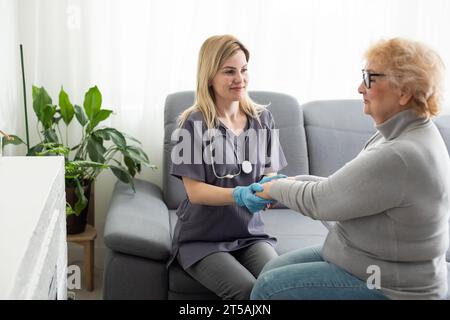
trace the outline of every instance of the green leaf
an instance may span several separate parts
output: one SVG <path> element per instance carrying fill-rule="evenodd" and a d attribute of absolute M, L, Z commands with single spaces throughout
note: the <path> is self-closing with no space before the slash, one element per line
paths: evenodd
<path fill-rule="evenodd" d="M 104 164 L 96 162 L 84 160 L 79 160 L 81 161 L 70 161 L 65 163 L 65 176 L 66 180 L 69 179 L 76 179 L 80 178 L 81 179 L 86 176 L 88 175 L 87 169 L 100 169 L 100 170 L 104 169 L 109 168 L 109 165 Z"/>
<path fill-rule="evenodd" d="M 41 111 L 41 119 L 40 119 L 45 129 L 50 129 L 52 126 L 54 122 L 54 116 L 56 112 L 56 106 L 49 104 L 48 104 L 42 108 Z"/>
<path fill-rule="evenodd" d="M 62 89 L 64 88 L 62 86 L 61 89 L 59 96 L 59 100 L 60 112 L 64 122 L 67 126 L 72 121 L 74 114 L 74 108 L 70 101 L 68 96 L 66 92 Z"/>
<path fill-rule="evenodd" d="M 24 144 L 26 143 L 17 136 L 15 135 L 7 135 L 10 137 L 8 138 L 2 136 L 1 138 L 2 140 L 2 145 L 4 146 L 9 144 L 16 145 Z"/>
<path fill-rule="evenodd" d="M 110 115 L 113 111 L 112 110 L 102 109 L 96 114 L 92 120 L 90 120 L 90 124 L 89 125 L 91 130 L 92 130 L 102 121 L 106 120 Z"/>
<path fill-rule="evenodd" d="M 133 179 L 132 177 L 127 170 L 127 169 L 121 166 L 115 166 L 111 165 L 110 167 L 113 173 L 119 180 L 123 182 L 131 185 L 134 191 L 135 191 L 134 186 Z"/>
<path fill-rule="evenodd" d="M 150 164 L 148 157 L 142 149 L 138 147 L 132 146 L 127 146 L 125 150 L 123 150 L 124 157 L 125 156 L 127 156 L 131 158 L 136 162 L 141 163 L 148 165 Z"/>
<path fill-rule="evenodd" d="M 73 167 L 82 168 L 96 168 L 105 169 L 109 167 L 109 165 L 102 163 L 92 161 L 84 160 L 78 160 L 74 161 L 71 161 L 66 164 L 69 164 L 73 166 Z"/>
<path fill-rule="evenodd" d="M 86 92 L 83 106 L 87 116 L 90 121 L 92 122 L 97 114 L 100 110 L 101 109 L 102 97 L 100 92 L 96 85 L 88 90 L 88 92 Z"/>
<path fill-rule="evenodd" d="M 128 170 L 128 171 L 133 178 L 136 174 L 138 170 L 137 170 L 135 162 L 130 158 L 125 156 L 124 159 L 125 164 Z"/>
<path fill-rule="evenodd" d="M 79 148 L 81 144 L 79 144 L 75 146 L 70 149 L 72 151 L 73 151 Z"/>
<path fill-rule="evenodd" d="M 44 123 L 44 111 L 43 111 L 45 107 L 52 104 L 52 100 L 44 88 L 44 87 L 38 88 L 40 87 L 33 86 L 32 88 L 33 104 L 33 108 L 36 115 L 38 119 L 41 123 Z"/>
<path fill-rule="evenodd" d="M 106 151 L 106 149 L 103 145 L 103 140 L 93 135 L 91 136 L 90 136 L 88 140 L 87 149 L 89 156 L 92 161 L 103 163 L 105 162 L 105 160 L 103 156 Z"/>
<path fill-rule="evenodd" d="M 51 143 L 59 143 L 59 140 L 55 130 L 51 128 L 49 129 L 44 130 L 43 135 L 44 133 L 44 142 Z"/>
<path fill-rule="evenodd" d="M 44 150 L 44 145 L 43 147 L 42 143 L 40 143 L 36 145 L 31 148 L 30 149 L 28 153 L 27 152 L 27 156 L 37 156 L 37 154 L 43 150 Z"/>
<path fill-rule="evenodd" d="M 88 119 L 85 112 L 84 111 L 80 106 L 76 105 L 74 106 L 75 112 L 75 114 L 78 121 L 82 126 L 83 127 L 88 123 Z"/>
<path fill-rule="evenodd" d="M 73 182 L 77 179 L 82 179 L 85 174 L 86 173 L 84 169 L 69 161 L 65 163 L 65 171 L 66 187 L 68 186 L 72 186 L 73 188 L 74 184 Z"/>
<path fill-rule="evenodd" d="M 70 149 L 66 147 L 63 145 L 55 143 L 44 143 L 43 145 L 42 143 L 43 149 L 41 152 L 36 152 L 37 157 L 38 156 L 53 155 L 62 155 L 66 157 L 69 155 Z"/>
<path fill-rule="evenodd" d="M 135 142 L 139 144 L 142 144 L 140 141 L 133 137 L 125 133 L 121 132 L 122 135 L 126 138 Z"/>
<path fill-rule="evenodd" d="M 84 193 L 84 190 L 79 180 L 77 178 L 76 181 L 76 186 L 75 193 L 77 197 L 77 201 L 75 204 L 74 210 L 76 215 L 80 215 L 84 208 L 85 209 L 87 207 L 88 201 Z"/>
<path fill-rule="evenodd" d="M 71 215 L 76 214 L 76 213 L 68 202 L 66 202 L 66 216 L 70 216 Z"/>
<path fill-rule="evenodd" d="M 110 140 L 111 138 L 115 145 L 119 147 L 120 148 L 125 148 L 126 146 L 126 140 L 122 133 L 117 130 L 113 128 L 104 128 L 102 129 L 96 130 L 93 134 L 105 140 Z"/>

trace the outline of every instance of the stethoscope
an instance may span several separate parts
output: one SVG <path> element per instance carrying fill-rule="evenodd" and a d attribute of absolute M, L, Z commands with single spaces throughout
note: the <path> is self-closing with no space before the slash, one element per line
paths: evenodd
<path fill-rule="evenodd" d="M 216 173 L 214 159 L 212 152 L 212 139 L 210 139 L 209 148 L 211 160 L 212 170 L 215 177 L 219 179 L 232 179 L 240 175 L 242 171 L 247 174 L 251 173 L 252 171 L 252 165 L 250 161 L 246 160 L 245 160 L 239 165 L 239 170 L 237 173 L 222 175 L 224 176 L 220 176 Z M 233 153 L 237 163 L 238 159 L 235 148 L 233 148 Z M 246 136 L 246 140 L 247 142 L 247 138 Z"/>

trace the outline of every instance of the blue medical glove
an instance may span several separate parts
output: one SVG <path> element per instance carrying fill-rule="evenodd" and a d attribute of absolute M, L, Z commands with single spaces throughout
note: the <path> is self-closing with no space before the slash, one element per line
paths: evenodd
<path fill-rule="evenodd" d="M 261 184 L 271 181 L 275 179 L 278 179 L 287 178 L 287 176 L 282 174 L 276 174 L 278 175 L 271 176 L 267 176 L 260 180 L 259 183 Z"/>
<path fill-rule="evenodd" d="M 266 205 L 272 203 L 272 200 L 267 200 L 256 196 L 254 192 L 260 192 L 264 190 L 263 186 L 258 183 L 254 183 L 248 186 L 239 186 L 234 188 L 233 193 L 233 197 L 237 205 L 242 207 L 243 206 L 247 207 L 250 212 L 253 213 L 257 212 L 266 208 Z"/>

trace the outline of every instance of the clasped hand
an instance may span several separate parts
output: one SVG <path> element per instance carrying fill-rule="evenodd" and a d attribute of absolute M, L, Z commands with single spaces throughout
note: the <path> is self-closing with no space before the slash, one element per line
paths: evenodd
<path fill-rule="evenodd" d="M 271 181 L 275 179 L 286 178 L 286 175 L 277 175 L 269 177 L 265 177 L 258 182 L 259 183 L 254 183 L 248 186 L 239 186 L 234 188 L 233 193 L 233 197 L 235 201 L 238 206 L 245 206 L 252 213 L 260 211 L 264 209 L 269 205 L 273 203 L 273 200 L 264 199 L 255 195 L 256 192 L 262 192 L 264 189 L 263 184 L 267 182 Z"/>

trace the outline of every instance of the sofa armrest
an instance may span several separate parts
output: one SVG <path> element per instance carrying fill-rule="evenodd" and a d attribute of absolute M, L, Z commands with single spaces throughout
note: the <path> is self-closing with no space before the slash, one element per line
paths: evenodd
<path fill-rule="evenodd" d="M 171 241 L 168 209 L 164 202 L 161 190 L 155 185 L 149 182 L 135 179 L 135 185 L 136 193 L 127 185 L 119 181 L 116 183 L 109 208 L 105 224 L 104 239 L 106 246 L 115 251 L 160 261 L 165 261 L 169 258 L 171 247 Z"/>

